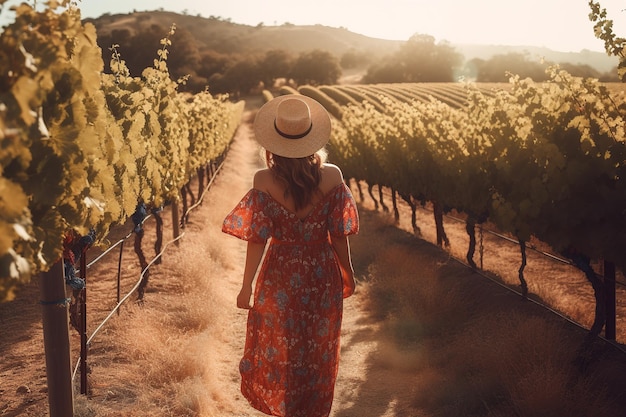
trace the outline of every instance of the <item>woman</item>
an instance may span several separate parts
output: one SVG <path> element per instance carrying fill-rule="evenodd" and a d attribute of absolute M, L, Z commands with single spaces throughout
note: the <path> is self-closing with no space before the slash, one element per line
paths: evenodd
<path fill-rule="evenodd" d="M 255 138 L 265 150 L 267 167 L 254 174 L 253 187 L 225 219 L 222 231 L 248 241 L 242 288 L 237 298 L 237 307 L 249 310 L 244 354 L 240 366 L 242 392 L 253 407 L 269 415 L 288 417 L 326 417 L 330 413 L 339 358 L 339 340 L 344 298 L 353 294 L 355 286 L 348 236 L 358 232 L 359 225 L 356 205 L 339 168 L 324 162 L 324 147 L 330 138 L 331 122 L 328 114 L 318 102 L 306 96 L 286 95 L 271 100 L 259 110 L 254 123 Z M 254 304 L 250 305 L 255 274 Z"/>

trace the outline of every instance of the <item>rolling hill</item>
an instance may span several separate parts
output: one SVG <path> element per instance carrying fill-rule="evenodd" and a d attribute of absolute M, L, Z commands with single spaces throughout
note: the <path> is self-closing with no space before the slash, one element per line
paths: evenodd
<path fill-rule="evenodd" d="M 382 58 L 386 55 L 395 51 L 404 41 L 396 41 L 373 38 L 352 32 L 344 28 L 337 28 L 320 25 L 298 26 L 287 23 L 279 26 L 266 26 L 261 24 L 254 26 L 238 24 L 227 19 L 186 15 L 160 11 L 138 12 L 126 15 L 112 15 L 106 14 L 96 19 L 85 19 L 95 24 L 99 34 L 109 34 L 116 30 L 132 34 L 140 28 L 159 27 L 166 29 L 175 23 L 177 31 L 189 33 L 199 49 L 209 49 L 222 53 L 234 53 L 247 54 L 276 49 L 281 49 L 295 53 L 317 49 L 323 49 L 340 56 L 349 51 L 362 52 L 377 58 Z M 578 53 L 562 52 L 530 46 L 490 45 L 452 45 L 468 62 L 474 58 L 488 59 L 494 55 L 515 52 L 527 54 L 531 59 L 544 59 L 551 62 L 589 65 L 602 73 L 614 70 L 617 65 L 617 58 L 609 57 L 603 53 L 584 50 Z"/>

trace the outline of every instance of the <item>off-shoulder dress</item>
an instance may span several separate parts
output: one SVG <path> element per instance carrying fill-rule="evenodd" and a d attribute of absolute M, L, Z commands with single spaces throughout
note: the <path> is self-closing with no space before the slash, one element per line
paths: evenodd
<path fill-rule="evenodd" d="M 269 193 L 253 188 L 247 193 L 225 219 L 222 228 L 224 232 L 244 240 L 261 243 L 269 241 L 258 276 L 254 292 L 254 304 L 248 314 L 246 340 L 243 357 L 240 362 L 241 391 L 253 407 L 269 415 L 288 417 L 328 417 L 331 408 L 338 366 L 343 303 L 341 274 L 337 256 L 330 243 L 330 236 L 345 236 L 357 233 L 359 229 L 359 219 L 355 202 L 348 187 L 342 183 L 336 186 L 317 202 L 305 218 L 301 219 L 274 199 Z"/>

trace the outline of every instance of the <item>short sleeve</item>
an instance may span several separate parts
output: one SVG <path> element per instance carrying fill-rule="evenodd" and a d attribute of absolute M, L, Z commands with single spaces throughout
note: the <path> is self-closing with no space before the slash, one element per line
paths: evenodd
<path fill-rule="evenodd" d="M 272 225 L 272 221 L 265 213 L 263 209 L 265 207 L 267 196 L 255 189 L 251 189 L 225 218 L 222 227 L 222 232 L 229 234 L 243 240 L 258 243 L 264 243 L 271 235 Z"/>
<path fill-rule="evenodd" d="M 338 187 L 332 198 L 333 199 L 328 221 L 329 233 L 333 236 L 339 237 L 358 233 L 359 229 L 359 218 L 356 203 L 348 187 L 345 183 Z"/>

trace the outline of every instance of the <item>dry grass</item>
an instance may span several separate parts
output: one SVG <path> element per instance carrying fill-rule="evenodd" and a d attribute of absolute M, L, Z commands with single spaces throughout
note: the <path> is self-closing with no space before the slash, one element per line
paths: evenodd
<path fill-rule="evenodd" d="M 371 230 L 362 239 L 368 243 L 371 260 L 365 272 L 368 277 L 366 287 L 368 306 L 373 317 L 381 321 L 385 342 L 380 345 L 372 365 L 403 370 L 414 393 L 409 408 L 412 415 L 455 416 L 623 416 L 626 410 L 624 402 L 618 399 L 615 385 L 623 386 L 626 381 L 624 357 L 616 354 L 612 360 L 617 369 L 611 370 L 597 362 L 582 372 L 576 364 L 585 333 L 488 281 L 452 260 L 442 251 L 391 227 L 388 219 L 377 222 L 372 214 L 361 212 Z"/>
<path fill-rule="evenodd" d="M 216 287 L 210 279 L 220 276 L 223 262 L 213 258 L 203 251 L 204 246 L 196 242 L 187 241 L 167 260 L 178 267 L 170 277 L 158 277 L 171 280 L 168 293 L 155 294 L 150 300 L 142 305 L 130 304 L 124 314 L 111 323 L 106 335 L 95 344 L 91 381 L 95 395 L 88 401 L 82 401 L 82 397 L 78 396 L 76 416 L 81 417 L 108 416 L 117 409 L 125 415 L 184 416 L 217 415 L 216 403 L 221 399 L 215 377 L 222 347 L 222 332 L 227 329 L 223 326 L 222 302 L 215 293 Z M 98 345 L 107 347 L 99 351 Z"/>

